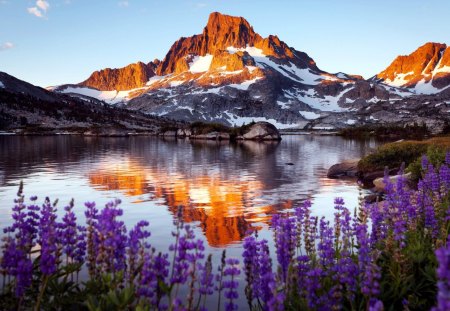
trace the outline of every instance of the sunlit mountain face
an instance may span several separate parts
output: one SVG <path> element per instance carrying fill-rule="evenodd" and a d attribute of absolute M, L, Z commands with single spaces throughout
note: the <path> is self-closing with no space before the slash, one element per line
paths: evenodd
<path fill-rule="evenodd" d="M 264 188 L 264 184 L 246 171 L 232 174 L 224 178 L 219 171 L 212 170 L 206 173 L 203 169 L 194 169 L 189 172 L 169 174 L 164 171 L 143 166 L 135 161 L 128 159 L 118 163 L 112 159 L 108 159 L 95 170 L 88 173 L 89 182 L 94 188 L 104 190 L 118 190 L 128 196 L 138 196 L 146 194 L 167 206 L 171 213 L 175 216 L 179 207 L 183 207 L 183 219 L 186 223 L 199 222 L 209 244 L 216 247 L 222 247 L 242 240 L 246 233 L 261 229 L 260 225 L 254 225 L 254 223 L 269 223 L 270 215 L 279 209 L 292 208 L 292 201 L 288 200 L 281 204 L 267 205 L 259 198 Z"/>

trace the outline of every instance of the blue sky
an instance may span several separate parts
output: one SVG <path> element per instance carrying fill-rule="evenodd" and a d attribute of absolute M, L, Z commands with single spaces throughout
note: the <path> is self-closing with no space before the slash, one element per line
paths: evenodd
<path fill-rule="evenodd" d="M 309 0 L 276 1 L 224 0 L 127 0 L 0 0 L 0 70 L 37 85 L 44 86 L 79 82 L 87 78 L 92 71 L 107 67 L 116 68 L 138 61 L 148 62 L 156 58 L 162 59 L 174 41 L 181 37 L 201 33 L 210 12 L 217 11 L 227 14 L 245 17 L 262 36 L 276 34 L 290 46 L 309 54 L 321 69 L 330 72 L 342 71 L 351 74 L 360 74 L 367 78 L 383 70 L 398 54 L 408 54 L 426 42 L 432 41 L 450 44 L 450 0 L 379 0 L 375 1 L 359 0 Z"/>

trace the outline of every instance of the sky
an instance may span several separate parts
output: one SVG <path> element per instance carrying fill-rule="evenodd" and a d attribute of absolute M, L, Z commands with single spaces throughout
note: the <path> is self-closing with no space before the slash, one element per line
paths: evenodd
<path fill-rule="evenodd" d="M 399 55 L 409 54 L 425 43 L 430 41 L 450 44 L 450 0 L 379 0 L 375 1 L 359 0 L 294 0 L 290 1 L 242 0 L 104 0 L 100 1 L 86 0 L 0 0 L 0 70 L 26 81 L 43 87 L 84 81 L 93 71 L 108 67 L 119 68 L 138 61 L 149 62 L 156 58 L 163 59 L 172 44 L 179 38 L 201 33 L 212 11 L 246 18 L 258 33 L 265 37 L 273 33 L 290 46 L 306 53 L 315 60 L 319 68 L 331 73 L 342 72 L 361 75 L 368 78 L 382 71 Z"/>

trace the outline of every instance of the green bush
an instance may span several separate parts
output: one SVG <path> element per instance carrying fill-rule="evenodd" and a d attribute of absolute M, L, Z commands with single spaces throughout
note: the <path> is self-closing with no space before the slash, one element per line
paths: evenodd
<path fill-rule="evenodd" d="M 191 131 L 196 134 L 205 134 L 213 132 L 220 132 L 231 133 L 232 129 L 229 127 L 219 123 L 207 123 L 199 121 L 195 122 L 193 122 L 190 126 Z"/>
<path fill-rule="evenodd" d="M 430 163 L 435 167 L 439 168 L 443 164 L 445 160 L 446 154 L 445 148 L 440 147 L 435 145 L 430 145 L 427 150 L 426 155 Z M 419 157 L 407 167 L 407 171 L 412 173 L 411 179 L 416 182 L 422 177 L 424 172 L 421 163 L 422 157 Z"/>
<path fill-rule="evenodd" d="M 402 163 L 409 164 L 415 161 L 419 157 L 427 151 L 427 144 L 423 142 L 411 141 L 406 141 L 404 142 L 399 142 L 386 144 L 379 147 L 375 152 L 364 157 L 358 164 L 358 169 L 364 172 L 370 172 L 382 170 L 386 167 L 393 168 L 400 167 Z"/>
<path fill-rule="evenodd" d="M 423 154 L 427 154 L 431 162 L 435 165 L 440 165 L 445 157 L 445 152 L 450 150 L 450 136 L 444 136 L 442 137 L 437 137 L 422 141 L 406 141 L 390 143 L 381 146 L 373 153 L 362 158 L 358 164 L 358 169 L 363 172 L 372 172 L 382 170 L 386 167 L 391 168 L 399 168 L 403 162 L 417 181 L 420 176 L 420 160 Z"/>

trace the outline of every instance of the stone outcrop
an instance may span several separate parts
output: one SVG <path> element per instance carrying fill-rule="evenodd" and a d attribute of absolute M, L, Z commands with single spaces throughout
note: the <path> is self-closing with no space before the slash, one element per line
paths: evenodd
<path fill-rule="evenodd" d="M 231 54 L 227 51 L 223 50 L 219 50 L 214 54 L 212 62 L 209 70 L 220 69 L 228 71 L 232 71 L 243 70 L 247 66 L 256 66 L 254 59 L 245 51 L 239 51 L 235 53 Z"/>
<path fill-rule="evenodd" d="M 101 90 L 111 91 L 114 90 L 118 91 L 127 90 L 143 87 L 154 74 L 152 63 L 148 65 L 141 62 L 131 64 L 123 68 L 113 69 L 107 68 L 95 72 L 86 80 L 80 83 L 79 85 L 93 88 Z"/>
<path fill-rule="evenodd" d="M 386 186 L 386 185 L 384 182 L 384 176 L 383 178 L 379 177 L 381 178 L 376 178 L 373 182 L 376 191 L 384 192 L 383 191 L 385 190 Z M 402 175 L 398 175 L 390 176 L 389 178 L 389 182 L 393 184 L 395 188 L 395 186 L 400 177 L 405 178 L 407 183 L 408 183 L 411 178 L 411 173 L 409 173 Z"/>
<path fill-rule="evenodd" d="M 358 169 L 358 165 L 359 159 L 353 159 L 355 160 L 350 160 L 340 163 L 334 165 L 330 167 L 327 173 L 327 177 L 330 178 L 349 177 L 354 177 L 357 175 Z"/>
<path fill-rule="evenodd" d="M 257 122 L 251 126 L 250 127 L 246 133 L 242 135 L 241 139 L 248 140 L 256 140 L 260 141 L 265 140 L 281 140 L 281 136 L 278 130 L 275 126 L 268 122 Z"/>

